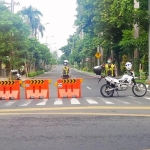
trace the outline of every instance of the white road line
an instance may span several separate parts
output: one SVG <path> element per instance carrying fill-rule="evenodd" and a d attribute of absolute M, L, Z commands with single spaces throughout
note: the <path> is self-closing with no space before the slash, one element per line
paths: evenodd
<path fill-rule="evenodd" d="M 103 101 L 107 104 L 115 104 L 111 102 L 104 99 L 104 98 L 96 97 Z"/>
<path fill-rule="evenodd" d="M 62 105 L 63 104 L 62 99 L 57 99 L 54 103 L 54 105 Z"/>
<path fill-rule="evenodd" d="M 91 90 L 91 88 L 87 86 L 88 89 Z"/>
<path fill-rule="evenodd" d="M 1 106 L 5 107 L 8 107 L 14 104 L 16 101 L 10 101 L 12 102 L 8 102 Z"/>
<path fill-rule="evenodd" d="M 144 97 L 145 99 L 150 100 L 150 98 L 148 97 Z"/>
<path fill-rule="evenodd" d="M 45 105 L 48 100 L 49 99 L 44 99 L 43 101 L 35 105 L 39 105 L 37 106 L 41 105 Z"/>
<path fill-rule="evenodd" d="M 125 104 L 131 104 L 129 103 L 124 101 L 118 100 L 114 98 L 112 98 L 112 99 Z"/>
<path fill-rule="evenodd" d="M 132 98 L 132 102 L 133 101 L 139 104 L 143 104 L 141 102 L 134 100 L 135 98 L 136 100 L 136 98 L 132 96 L 127 96 L 131 98 Z"/>
<path fill-rule="evenodd" d="M 31 100 L 27 100 L 26 102 L 20 105 L 19 106 L 23 107 L 28 105 L 33 101 Z"/>
<path fill-rule="evenodd" d="M 98 104 L 98 102 L 94 100 L 86 98 L 86 101 L 91 104 Z"/>
<path fill-rule="evenodd" d="M 71 104 L 80 104 L 80 102 L 78 101 L 79 100 L 75 98 L 71 98 L 70 102 L 71 100 Z"/>

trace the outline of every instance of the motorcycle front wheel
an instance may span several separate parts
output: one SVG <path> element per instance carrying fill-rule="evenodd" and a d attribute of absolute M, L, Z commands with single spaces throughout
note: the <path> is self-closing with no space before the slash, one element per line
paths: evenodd
<path fill-rule="evenodd" d="M 133 94 L 138 97 L 140 97 L 144 96 L 147 92 L 147 90 L 146 85 L 140 82 L 136 82 L 136 85 L 133 85 L 132 90 Z"/>
<path fill-rule="evenodd" d="M 100 92 L 103 97 L 112 97 L 114 93 L 114 90 L 110 90 L 112 89 L 112 86 L 107 84 L 106 84 L 102 85 L 102 87 L 100 88 Z"/>

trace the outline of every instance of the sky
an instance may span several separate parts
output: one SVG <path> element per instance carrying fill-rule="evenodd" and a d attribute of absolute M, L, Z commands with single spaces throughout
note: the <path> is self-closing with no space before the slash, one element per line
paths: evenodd
<path fill-rule="evenodd" d="M 69 37 L 69 35 L 72 35 L 76 30 L 74 24 L 74 22 L 76 18 L 75 16 L 77 12 L 76 11 L 76 6 L 77 8 L 76 1 L 77 0 L 14 0 L 15 3 L 19 2 L 20 4 L 19 6 L 17 5 L 14 6 L 14 12 L 16 12 L 20 10 L 25 6 L 25 7 L 29 7 L 30 5 L 39 10 L 43 15 L 43 17 L 41 19 L 42 24 L 45 26 L 44 37 L 42 38 L 40 38 L 40 42 L 43 43 L 47 43 L 52 51 L 57 51 L 60 57 L 62 51 L 58 51 L 59 49 L 67 44 L 67 40 Z M 5 0 L 6 2 L 11 3 L 11 0 Z"/>

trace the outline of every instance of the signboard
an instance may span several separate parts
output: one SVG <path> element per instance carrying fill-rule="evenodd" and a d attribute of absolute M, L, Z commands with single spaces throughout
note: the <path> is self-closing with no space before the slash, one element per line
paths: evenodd
<path fill-rule="evenodd" d="M 97 52 L 95 55 L 96 58 L 100 58 L 101 56 L 100 52 Z"/>

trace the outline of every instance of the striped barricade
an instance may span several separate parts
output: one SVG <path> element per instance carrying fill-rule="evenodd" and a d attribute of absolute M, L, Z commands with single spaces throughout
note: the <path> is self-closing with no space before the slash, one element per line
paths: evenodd
<path fill-rule="evenodd" d="M 25 80 L 25 99 L 49 99 L 50 96 L 49 85 L 51 81 L 52 80 Z"/>
<path fill-rule="evenodd" d="M 20 98 L 20 85 L 22 81 L 20 80 L 10 80 L 8 81 L 0 81 L 0 99 L 3 100 L 19 100 Z"/>
<path fill-rule="evenodd" d="M 81 79 L 58 79 L 56 83 L 54 84 L 57 86 L 58 98 L 66 98 L 64 97 L 70 98 L 75 97 L 80 98 L 81 96 L 81 84 L 83 80 Z"/>

